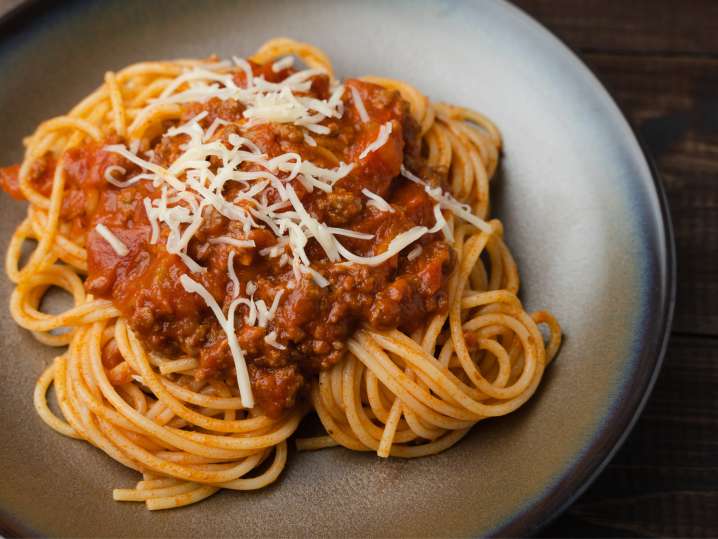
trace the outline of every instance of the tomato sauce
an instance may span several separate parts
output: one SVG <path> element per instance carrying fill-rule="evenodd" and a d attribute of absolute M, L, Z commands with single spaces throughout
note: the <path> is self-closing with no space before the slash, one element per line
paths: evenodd
<path fill-rule="evenodd" d="M 128 172 L 114 175 L 119 181 L 138 173 L 139 169 L 117 154 L 102 150 L 107 141 L 67 150 L 62 161 L 67 176 L 61 215 L 88 251 L 86 289 L 96 297 L 111 299 L 147 348 L 170 357 L 189 355 L 200 359 L 196 377 L 234 379 L 234 367 L 226 335 L 200 295 L 186 292 L 179 281 L 187 273 L 209 291 L 226 313 L 233 293 L 227 267 L 229 251 L 235 251 L 234 266 L 243 296 L 249 281 L 256 283 L 254 298 L 271 305 L 276 294 L 282 293 L 276 315 L 264 328 L 245 324 L 248 308 L 241 305 L 236 314 L 236 336 L 247 360 L 255 399 L 265 412 L 275 417 L 293 406 L 311 378 L 342 359 L 350 335 L 364 323 L 379 329 L 398 328 L 409 333 L 419 327 L 434 313 L 445 311 L 448 299 L 447 282 L 454 265 L 454 253 L 441 234 L 426 235 L 416 243 L 423 248 L 418 256 L 407 257 L 414 244 L 377 267 L 331 263 L 314 239 L 305 248 L 312 264 L 330 283 L 320 288 L 308 274 L 291 289 L 292 265 L 280 265 L 279 257 L 260 256 L 260 251 L 277 243 L 269 229 L 253 229 L 246 237 L 239 222 L 228 220 L 212 209 L 189 244 L 188 254 L 208 271 L 192 274 L 178 256 L 168 253 L 164 245 L 168 231 L 163 228 L 159 243 L 150 244 L 151 229 L 142 199 L 159 197 L 159 188 L 144 180 L 120 189 L 104 180 L 108 166 L 121 166 Z M 322 223 L 375 235 L 371 241 L 341 237 L 342 244 L 359 256 L 379 255 L 396 235 L 417 225 L 433 226 L 433 201 L 421 187 L 399 176 L 402 163 L 438 184 L 443 174 L 427 169 L 420 154 L 419 128 L 398 92 L 357 80 L 348 80 L 344 98 L 343 118 L 325 120 L 329 135 L 313 135 L 317 146 L 308 144 L 303 129 L 291 124 L 264 124 L 246 128 L 241 123 L 243 107 L 239 102 L 213 100 L 185 105 L 183 123 L 205 110 L 209 114 L 200 122 L 205 129 L 218 117 L 230 123 L 219 128 L 216 136 L 223 141 L 234 132 L 250 139 L 270 158 L 292 151 L 322 167 L 334 168 L 342 161 L 356 167 L 328 193 L 316 189 L 309 193 L 297 182 L 292 183 L 306 209 Z M 34 164 L 30 183 L 45 196 L 50 193 L 55 162 L 49 155 Z M 180 154 L 181 137 L 162 137 L 153 142 L 154 161 L 166 167 Z M 17 167 L 0 168 L 0 186 L 14 198 L 23 198 L 17 184 Z M 99 222 L 105 225 L 128 247 L 129 253 L 120 257 L 94 229 Z M 381 124 L 392 122 L 392 133 L 384 145 L 359 161 L 360 152 L 377 137 Z M 365 187 L 390 202 L 393 211 L 381 211 L 369 204 L 361 192 Z M 245 248 L 208 241 L 219 235 L 255 240 L 256 247 Z M 329 98 L 328 78 L 316 76 L 309 93 L 320 99 Z M 362 122 L 352 102 L 351 86 L 360 94 L 371 121 Z M 119 362 L 117 349 L 109 345 L 102 355 L 108 370 Z M 265 67 L 253 66 L 269 80 L 282 80 L 291 70 L 274 73 Z M 274 332 L 281 349 L 264 342 L 269 332 Z M 240 85 L 244 76 L 241 72 L 235 78 Z"/>

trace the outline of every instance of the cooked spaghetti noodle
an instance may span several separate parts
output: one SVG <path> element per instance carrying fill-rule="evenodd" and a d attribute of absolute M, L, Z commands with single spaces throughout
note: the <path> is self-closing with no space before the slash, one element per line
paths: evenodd
<path fill-rule="evenodd" d="M 340 84 L 322 50 L 286 39 L 274 39 L 247 61 L 189 60 L 139 63 L 105 76 L 104 84 L 63 116 L 44 122 L 28 140 L 23 164 L 0 171 L 3 188 L 30 203 L 27 217 L 14 233 L 6 257 L 6 272 L 16 286 L 9 303 L 14 320 L 47 346 L 67 347 L 41 375 L 34 392 L 35 409 L 46 424 L 61 434 L 86 441 L 144 476 L 134 488 L 114 490 L 115 501 L 144 501 L 149 509 L 173 508 L 202 500 L 220 489 L 255 490 L 276 481 L 287 461 L 287 443 L 305 414 L 314 409 L 328 434 L 295 440 L 300 451 L 339 446 L 380 455 L 411 458 L 434 454 L 455 445 L 479 420 L 512 413 L 533 395 L 562 340 L 559 325 L 547 311 L 527 313 L 518 298 L 519 276 L 498 220 L 489 217 L 489 184 L 499 160 L 500 134 L 488 119 L 472 110 L 431 101 L 405 82 L 373 77 Z M 57 315 L 41 312 L 42 298 L 53 287 L 71 294 L 74 306 Z M 37 243 L 27 262 L 21 268 L 22 247 L 28 239 Z M 53 385 L 61 416 L 51 411 L 46 396 Z M 292 55 L 310 69 L 295 72 Z"/>

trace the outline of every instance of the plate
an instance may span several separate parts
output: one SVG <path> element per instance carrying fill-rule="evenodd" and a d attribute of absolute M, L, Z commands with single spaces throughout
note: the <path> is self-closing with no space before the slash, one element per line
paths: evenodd
<path fill-rule="evenodd" d="M 577 497 L 620 445 L 641 409 L 657 373 L 670 324 L 674 291 L 674 256 L 666 206 L 654 174 L 628 124 L 599 82 L 564 45 L 518 9 L 502 1 L 462 2 L 409 0 L 387 3 L 306 0 L 289 2 L 164 0 L 153 2 L 105 1 L 38 4 L 5 21 L 0 46 L 0 163 L 7 164 L 21 159 L 20 140 L 42 120 L 65 111 L 99 84 L 105 71 L 146 59 L 246 55 L 271 36 L 288 36 L 316 44 L 329 53 L 340 76 L 371 74 L 406 79 L 436 100 L 446 100 L 481 110 L 495 121 L 505 137 L 504 161 L 494 188 L 495 214 L 504 221 L 508 243 L 516 255 L 523 280 L 523 299 L 529 308 L 551 308 L 565 329 L 565 344 L 534 398 L 514 415 L 480 423 L 458 446 L 439 455 L 412 461 L 380 459 L 338 448 L 307 454 L 292 453 L 287 470 L 275 485 L 255 493 L 222 492 L 203 503 L 171 512 L 149 513 L 141 505 L 112 502 L 111 487 L 134 484 L 136 476 L 86 444 L 61 437 L 44 426 L 31 408 L 33 382 L 54 354 L 13 323 L 4 305 L 0 313 L 2 413 L 0 456 L 0 507 L 6 532 L 60 536 L 207 536 L 230 535 L 406 536 L 525 535 L 534 532 Z M 0 197 L 0 248 L 4 253 L 11 233 L 24 214 L 24 205 Z M 0 297 L 9 298 L 11 283 L 2 278 Z"/>

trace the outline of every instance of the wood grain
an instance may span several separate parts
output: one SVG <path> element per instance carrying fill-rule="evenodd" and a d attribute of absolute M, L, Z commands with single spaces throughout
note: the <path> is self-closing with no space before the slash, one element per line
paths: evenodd
<path fill-rule="evenodd" d="M 591 53 L 583 57 L 600 77 L 634 124 L 658 166 L 670 203 L 678 254 L 678 292 L 674 331 L 683 334 L 718 336 L 718 59 L 670 58 L 631 56 Z"/>
<path fill-rule="evenodd" d="M 631 536 L 718 537 L 718 396 L 718 348 L 714 339 L 673 337 L 664 367 L 652 396 L 639 422 L 622 449 L 598 479 L 570 510 L 542 532 L 545 537 Z"/>
<path fill-rule="evenodd" d="M 713 0 L 519 0 L 514 3 L 534 16 L 574 48 L 585 52 L 593 51 L 661 54 L 665 56 L 680 54 L 711 55 L 718 54 L 718 41 L 715 36 L 718 31 L 718 3 Z"/>
<path fill-rule="evenodd" d="M 632 537 L 661 536 L 718 537 L 718 318 L 718 2 L 711 0 L 689 0 L 682 2 L 666 0 L 518 0 L 514 2 L 549 27 L 582 57 L 617 100 L 656 162 L 670 203 L 678 256 L 678 291 L 673 333 L 664 367 L 646 409 L 624 446 L 589 490 L 563 515 L 541 532 L 543 537 Z"/>

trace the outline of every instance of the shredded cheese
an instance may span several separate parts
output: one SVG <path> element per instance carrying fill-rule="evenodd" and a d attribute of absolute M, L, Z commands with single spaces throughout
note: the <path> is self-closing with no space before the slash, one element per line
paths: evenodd
<path fill-rule="evenodd" d="M 369 122 L 369 117 L 362 99 L 359 93 L 355 87 L 351 87 L 351 92 L 354 103 L 360 118 L 363 123 Z"/>
<path fill-rule="evenodd" d="M 320 287 L 323 288 L 327 287 L 330 283 L 321 273 L 314 269 L 308 266 L 302 267 L 302 272 L 310 275 L 315 283 Z"/>
<path fill-rule="evenodd" d="M 127 171 L 124 167 L 117 165 L 111 165 L 106 168 L 104 172 L 104 179 L 109 183 L 117 187 L 122 188 L 126 187 L 135 183 L 140 180 L 137 176 L 127 181 L 123 181 L 117 180 L 114 176 L 115 173 L 120 173 L 121 175 L 125 175 Z"/>
<path fill-rule="evenodd" d="M 158 222 L 157 217 L 153 208 L 151 199 L 146 196 L 143 200 L 143 204 L 149 221 L 151 226 L 151 231 L 150 244 L 156 244 L 159 238 L 160 231 Z"/>
<path fill-rule="evenodd" d="M 407 260 L 412 261 L 419 257 L 423 251 L 422 245 L 418 245 L 412 249 L 407 255 Z"/>
<path fill-rule="evenodd" d="M 234 250 L 229 252 L 227 264 L 228 268 L 228 274 L 230 278 L 232 285 L 232 299 L 238 299 L 240 292 L 240 285 L 239 280 L 236 274 L 234 266 L 234 258 L 235 254 Z"/>
<path fill-rule="evenodd" d="M 298 193 L 319 190 L 330 194 L 338 182 L 347 177 L 358 163 L 342 163 L 332 169 L 323 168 L 291 151 L 270 158 L 251 140 L 234 133 L 224 136 L 226 120 L 216 119 L 205 129 L 207 112 L 202 112 L 190 120 L 166 131 L 166 137 L 183 137 L 178 157 L 165 167 L 152 162 L 153 152 L 138 155 L 139 141 L 134 139 L 128 146 L 117 144 L 105 146 L 105 150 L 119 155 L 140 169 L 140 173 L 122 182 L 117 177 L 126 175 L 126 169 L 116 165 L 105 168 L 104 178 L 113 185 L 121 189 L 139 181 L 150 181 L 160 195 L 143 198 L 143 206 L 151 228 L 150 241 L 153 245 L 162 241 L 167 251 L 178 256 L 192 273 L 208 271 L 188 255 L 187 248 L 206 219 L 214 212 L 234 222 L 242 233 L 208 238 L 210 244 L 224 244 L 241 249 L 256 247 L 254 240 L 241 239 L 257 228 L 270 230 L 275 236 L 276 244 L 258 251 L 258 255 L 276 259 L 279 266 L 290 266 L 293 277 L 287 284 L 288 290 L 297 287 L 303 278 L 310 278 L 319 287 L 328 287 L 331 282 L 312 266 L 305 247 L 315 239 L 331 262 L 377 266 L 396 256 L 425 235 L 442 231 L 450 239 L 452 231 L 441 210 L 446 210 L 483 231 L 490 232 L 491 227 L 450 195 L 420 179 L 402 166 L 401 175 L 423 186 L 434 202 L 434 227 L 416 226 L 393 237 L 384 251 L 361 257 L 347 249 L 339 239 L 343 237 L 370 241 L 374 235 L 328 225 L 309 213 Z M 318 68 L 296 72 L 277 84 L 253 75 L 250 64 L 241 58 L 234 58 L 234 64 L 246 74 L 246 84 L 237 85 L 226 63 L 187 69 L 168 84 L 160 95 L 135 116 L 135 123 L 143 121 L 160 107 L 176 107 L 184 102 L 235 99 L 243 105 L 243 128 L 265 122 L 291 123 L 301 128 L 306 145 L 317 146 L 312 134 L 330 134 L 325 120 L 343 117 L 345 86 L 333 82 L 330 98 L 322 100 L 307 96 L 314 77 L 324 72 Z M 181 277 L 182 286 L 189 292 L 199 294 L 212 311 L 226 334 L 235 365 L 243 406 L 252 407 L 253 399 L 244 357 L 236 337 L 234 318 L 237 307 L 246 306 L 244 324 L 266 328 L 265 343 L 284 350 L 271 326 L 280 304 L 283 291 L 277 292 L 270 305 L 254 297 L 258 285 L 250 281 L 245 284 L 244 297 L 234 266 L 235 250 L 229 250 L 226 271 L 232 286 L 232 299 L 226 317 L 217 302 L 204 287 L 186 274 Z M 383 147 L 390 139 L 393 125 L 391 120 L 380 126 L 375 140 L 366 146 L 358 156 L 359 161 Z M 367 205 L 388 212 L 396 211 L 385 199 L 368 189 L 362 189 Z M 121 257 L 128 253 L 127 247 L 102 224 L 96 229 Z M 357 89 L 350 86 L 352 100 L 362 123 L 371 121 Z M 292 65 L 293 59 L 288 57 L 274 62 L 272 69 L 278 72 Z M 413 261 L 423 250 L 415 245 L 406 256 Z"/>
<path fill-rule="evenodd" d="M 458 201 L 448 193 L 444 192 L 438 187 L 432 187 L 426 182 L 412 173 L 402 165 L 401 170 L 402 176 L 414 182 L 424 186 L 426 193 L 439 203 L 440 208 L 447 209 L 465 221 L 482 231 L 490 234 L 492 230 L 491 226 L 485 221 L 474 214 L 469 206 Z"/>
<path fill-rule="evenodd" d="M 364 159 L 368 154 L 377 150 L 381 148 L 387 142 L 392 131 L 392 122 L 390 121 L 382 125 L 377 136 L 377 138 L 364 149 L 359 156 L 360 160 Z"/>
<path fill-rule="evenodd" d="M 180 251 L 180 252 L 176 253 L 180 258 L 185 265 L 189 268 L 191 272 L 196 273 L 203 273 L 207 271 L 207 269 L 200 265 L 189 256 L 185 253 Z"/>
<path fill-rule="evenodd" d="M 285 290 L 280 290 L 274 297 L 271 306 L 269 310 L 268 315 L 269 320 L 273 320 L 275 316 L 282 296 Z"/>
<path fill-rule="evenodd" d="M 110 245 L 117 255 L 122 257 L 126 256 L 129 252 L 129 250 L 123 242 L 116 236 L 103 224 L 100 223 L 95 226 L 95 229 L 106 242 Z"/>
<path fill-rule="evenodd" d="M 209 242 L 213 244 L 225 244 L 240 248 L 252 248 L 256 246 L 254 240 L 244 240 L 231 237 L 227 236 L 217 236 L 219 237 L 210 238 Z"/>
<path fill-rule="evenodd" d="M 306 144 L 312 147 L 316 147 L 317 146 L 317 142 L 316 141 L 312 136 L 305 132 L 304 135 L 304 140 Z"/>
<path fill-rule="evenodd" d="M 211 140 L 217 130 L 221 126 L 227 125 L 230 123 L 220 118 L 215 118 L 210 126 L 207 130 L 203 135 L 203 141 L 207 141 Z"/>
<path fill-rule="evenodd" d="M 361 191 L 369 200 L 366 205 L 370 206 L 375 207 L 381 211 L 394 212 L 394 208 L 384 199 L 366 188 Z"/>
<path fill-rule="evenodd" d="M 257 325 L 263 328 L 267 327 L 268 322 L 274 318 L 283 292 L 283 290 L 275 294 L 271 307 L 267 307 L 266 303 L 262 300 L 254 301 L 257 309 Z"/>
<path fill-rule="evenodd" d="M 264 337 L 264 341 L 271 346 L 280 350 L 285 350 L 287 347 L 281 344 L 277 341 L 277 336 L 276 331 L 272 331 Z"/>
<path fill-rule="evenodd" d="M 408 230 L 399 234 L 392 239 L 384 252 L 376 255 L 367 257 L 359 256 L 351 252 L 338 242 L 337 243 L 338 250 L 347 261 L 370 266 L 375 266 L 380 265 L 399 253 L 399 252 L 425 235 L 432 230 L 422 226 L 416 226 Z"/>
<path fill-rule="evenodd" d="M 294 63 L 294 57 L 288 56 L 277 61 L 273 63 L 271 68 L 274 73 L 277 73 L 285 69 L 292 67 Z"/>
<path fill-rule="evenodd" d="M 186 275 L 181 275 L 180 281 L 184 289 L 189 293 L 195 293 L 201 297 L 212 311 L 226 335 L 235 366 L 239 391 L 242 405 L 246 408 L 253 408 L 254 402 L 249 375 L 243 353 L 238 343 L 234 326 L 234 312 L 238 304 L 238 300 L 234 300 L 230 306 L 230 309 L 227 317 L 225 317 L 218 303 L 205 287 L 192 279 Z"/>

